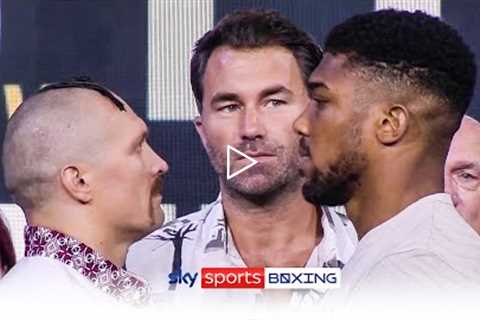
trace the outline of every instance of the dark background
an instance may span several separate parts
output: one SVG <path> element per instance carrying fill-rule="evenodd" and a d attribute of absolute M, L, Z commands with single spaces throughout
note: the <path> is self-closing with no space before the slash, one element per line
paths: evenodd
<path fill-rule="evenodd" d="M 2 87 L 0 94 L 0 136 L 2 140 L 7 117 L 3 84 L 19 84 L 24 97 L 28 96 L 42 84 L 67 79 L 76 75 L 88 75 L 125 98 L 140 116 L 146 119 L 147 89 L 148 11 L 147 0 L 1 0 L 1 22 L 0 83 Z M 146 121 L 151 129 L 151 141 L 154 148 L 162 153 L 169 163 L 171 171 L 167 181 L 164 202 L 176 204 L 178 216 L 197 210 L 200 206 L 213 200 L 218 193 L 217 182 L 192 124 L 188 121 Z M 223 15 L 237 9 L 254 7 L 276 9 L 288 17 L 299 26 L 312 34 L 321 43 L 331 27 L 354 14 L 374 10 L 375 0 L 299 0 L 295 1 L 277 0 L 223 0 L 214 2 L 214 22 L 218 21 Z M 451 1 L 442 1 L 442 18 L 457 28 L 480 58 L 480 38 L 477 34 L 480 29 L 480 1 L 471 0 Z M 468 113 L 478 119 L 480 115 L 479 85 L 477 80 L 477 95 Z M 0 182 L 0 203 L 10 203 L 2 181 Z"/>

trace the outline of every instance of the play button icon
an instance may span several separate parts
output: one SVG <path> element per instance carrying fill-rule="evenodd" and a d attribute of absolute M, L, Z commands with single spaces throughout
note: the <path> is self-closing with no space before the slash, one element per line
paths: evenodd
<path fill-rule="evenodd" d="M 258 161 L 252 158 L 233 147 L 229 145 L 227 145 L 227 180 L 231 179 L 232 178 L 245 171 L 253 166 L 258 163 Z M 232 152 L 234 152 L 250 161 L 250 163 L 233 173 L 231 171 L 231 156 Z"/>

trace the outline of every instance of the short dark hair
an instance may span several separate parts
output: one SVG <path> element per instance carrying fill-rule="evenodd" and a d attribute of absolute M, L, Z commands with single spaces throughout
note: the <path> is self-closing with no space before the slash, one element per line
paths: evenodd
<path fill-rule="evenodd" d="M 469 105 L 473 95 L 476 76 L 476 68 L 474 55 L 456 30 L 438 18 L 419 11 L 412 12 L 389 9 L 354 16 L 332 29 L 328 35 L 325 44 L 325 51 L 334 54 L 346 54 L 351 64 L 367 67 L 390 78 L 407 79 L 423 91 L 433 95 L 447 102 L 450 111 L 456 116 L 458 124 Z"/>
<path fill-rule="evenodd" d="M 213 51 L 220 46 L 229 46 L 235 49 L 252 49 L 270 46 L 281 46 L 292 52 L 300 68 L 305 83 L 322 58 L 322 50 L 315 42 L 312 36 L 296 27 L 293 23 L 275 11 L 253 10 L 235 12 L 222 18 L 213 29 L 204 34 L 195 44 L 191 61 L 191 84 L 199 112 L 202 113 L 203 88 L 202 83 L 208 60 Z"/>

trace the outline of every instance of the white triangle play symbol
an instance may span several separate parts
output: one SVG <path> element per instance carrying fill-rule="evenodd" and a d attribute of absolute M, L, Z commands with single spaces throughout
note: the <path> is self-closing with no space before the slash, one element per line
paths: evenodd
<path fill-rule="evenodd" d="M 252 158 L 233 147 L 229 145 L 227 145 L 227 180 L 232 178 L 243 172 L 258 163 L 258 161 Z M 251 162 L 250 163 L 239 170 L 233 173 L 231 173 L 230 165 L 231 163 L 231 151 L 235 152 L 236 153 L 249 160 Z"/>

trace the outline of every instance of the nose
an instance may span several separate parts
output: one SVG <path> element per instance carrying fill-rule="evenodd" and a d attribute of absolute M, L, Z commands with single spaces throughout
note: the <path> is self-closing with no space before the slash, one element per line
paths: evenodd
<path fill-rule="evenodd" d="M 163 175 L 167 173 L 169 169 L 168 163 L 158 154 L 152 149 L 150 145 L 147 146 L 150 150 L 153 156 L 151 170 L 152 170 L 152 174 L 157 175 Z"/>
<path fill-rule="evenodd" d="M 259 113 L 256 109 L 252 108 L 250 110 L 246 110 L 241 118 L 240 132 L 242 139 L 252 140 L 259 139 L 264 137 L 266 133 L 265 127 Z"/>
<path fill-rule="evenodd" d="M 295 121 L 294 120 L 293 126 L 294 130 L 299 134 L 303 136 L 309 136 L 310 134 L 309 122 L 308 118 L 308 114 L 310 106 L 309 105 Z"/>
<path fill-rule="evenodd" d="M 167 162 L 161 157 L 157 154 L 158 158 L 158 162 L 157 167 L 159 169 L 154 169 L 161 174 L 166 174 L 168 172 L 169 168 L 169 166 Z"/>

